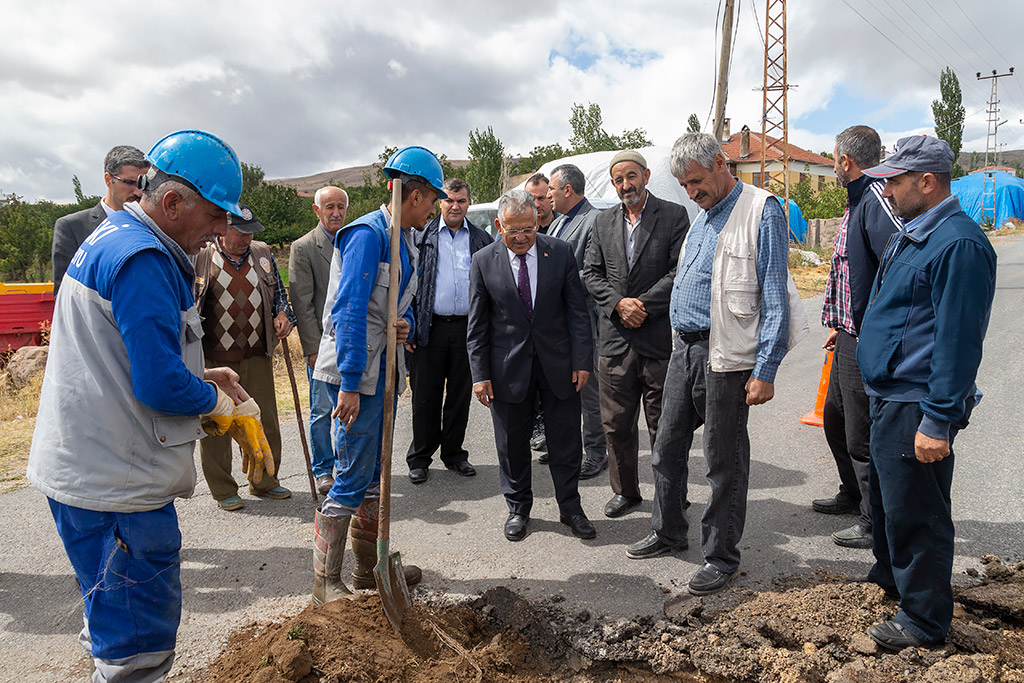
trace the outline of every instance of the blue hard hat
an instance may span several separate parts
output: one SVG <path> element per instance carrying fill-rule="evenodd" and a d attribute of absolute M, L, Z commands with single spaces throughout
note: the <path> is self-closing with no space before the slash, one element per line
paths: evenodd
<path fill-rule="evenodd" d="M 438 199 L 446 199 L 448 195 L 442 190 L 443 178 L 443 173 L 440 163 L 435 155 L 427 149 L 420 146 L 409 146 L 398 150 L 388 160 L 383 169 L 384 173 L 390 178 L 395 178 L 402 174 L 417 176 L 433 187 L 438 193 Z"/>
<path fill-rule="evenodd" d="M 242 188 L 242 173 L 238 157 L 230 146 L 219 138 L 207 132 L 196 130 L 181 130 L 168 135 L 155 144 L 147 156 L 154 167 L 163 173 L 183 179 L 193 186 L 203 198 L 235 215 L 242 215 L 242 210 L 238 203 Z"/>

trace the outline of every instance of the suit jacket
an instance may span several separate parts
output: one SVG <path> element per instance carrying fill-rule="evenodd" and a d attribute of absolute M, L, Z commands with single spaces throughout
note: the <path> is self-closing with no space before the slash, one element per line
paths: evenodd
<path fill-rule="evenodd" d="M 107 217 L 101 201 L 96 206 L 61 217 L 55 222 L 52 246 L 52 260 L 54 293 L 55 297 L 63 277 L 72 258 L 79 247 L 93 231 Z"/>
<path fill-rule="evenodd" d="M 627 264 L 624 231 L 624 208 L 622 204 L 600 213 L 595 221 L 584 267 L 583 281 L 600 310 L 598 325 L 599 355 L 612 356 L 623 354 L 632 346 L 637 353 L 650 358 L 667 359 L 671 356 L 672 342 L 668 311 L 679 252 L 689 227 L 688 214 L 683 206 L 657 198 L 650 192 L 635 236 L 633 262 Z M 638 329 L 626 329 L 614 307 L 623 297 L 637 298 L 643 302 L 648 316 Z"/>
<path fill-rule="evenodd" d="M 297 321 L 296 325 L 298 329 L 303 355 L 307 357 L 318 352 L 323 330 L 322 314 L 327 294 L 333 248 L 332 241 L 318 224 L 314 229 L 293 242 L 290 247 L 289 266 L 289 296 Z"/>
<path fill-rule="evenodd" d="M 467 341 L 473 383 L 490 380 L 496 400 L 515 403 L 525 400 L 536 354 L 545 377 L 559 399 L 568 399 L 575 390 L 571 377 L 573 371 L 591 371 L 593 352 L 589 318 L 572 251 L 567 243 L 538 233 L 537 240 L 537 289 L 532 321 L 528 316 L 520 297 L 505 244 L 498 241 L 476 253 L 472 259 L 470 285 L 470 307 Z"/>
<path fill-rule="evenodd" d="M 562 228 L 566 223 L 566 215 L 561 215 L 553 221 L 548 230 L 547 234 L 566 241 L 571 245 L 577 264 L 578 271 L 582 272 L 584 266 L 585 254 L 591 238 L 592 227 L 597 216 L 600 212 L 584 197 L 580 209 L 564 229 Z"/>
<path fill-rule="evenodd" d="M 416 324 L 416 332 L 410 342 L 422 346 L 428 345 L 436 290 L 436 280 L 438 257 L 438 227 L 440 223 L 440 216 L 431 220 L 423 231 L 413 231 L 413 241 L 419 251 L 418 266 L 418 279 L 419 285 L 413 305 Z M 494 242 L 488 233 L 467 220 L 466 224 L 469 228 L 469 246 L 471 255 Z"/>

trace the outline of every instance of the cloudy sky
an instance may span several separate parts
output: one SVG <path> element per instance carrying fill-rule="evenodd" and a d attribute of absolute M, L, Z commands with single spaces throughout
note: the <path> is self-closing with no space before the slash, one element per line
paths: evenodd
<path fill-rule="evenodd" d="M 528 3 L 446 1 L 394 2 L 238 1 L 180 0 L 170 3 L 35 2 L 7 3 L 0 33 L 0 192 L 64 202 L 73 198 L 72 176 L 78 174 L 86 193 L 103 194 L 102 158 L 111 145 L 132 144 L 146 151 L 167 132 L 192 127 L 212 131 L 231 143 L 243 161 L 261 165 L 268 177 L 300 176 L 374 161 L 385 145 L 421 144 L 452 158 L 466 158 L 468 131 L 491 125 L 510 154 L 528 153 L 535 145 L 569 141 L 569 109 L 575 101 L 600 103 L 608 132 L 643 127 L 656 144 L 672 144 L 693 112 L 708 125 L 718 54 L 716 24 L 720 0 L 658 0 Z M 797 0 L 788 4 L 790 141 L 814 151 L 831 150 L 835 132 L 861 122 L 877 127 L 887 145 L 908 132 L 932 132 L 931 100 L 938 97 L 938 72 L 948 64 L 960 76 L 967 115 L 963 149 L 985 149 L 990 81 L 977 81 L 974 73 L 1021 67 L 1024 0 Z M 734 132 L 744 124 L 760 130 L 764 0 L 736 0 L 739 13 L 727 111 Z M 999 80 L 1001 141 L 1009 149 L 1024 148 L 1024 75 Z"/>

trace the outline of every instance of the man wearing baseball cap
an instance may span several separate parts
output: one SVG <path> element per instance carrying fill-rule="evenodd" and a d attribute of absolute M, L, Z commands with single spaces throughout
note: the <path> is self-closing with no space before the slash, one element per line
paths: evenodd
<path fill-rule="evenodd" d="M 949 503 L 954 461 L 952 442 L 959 431 L 966 427 L 978 393 L 975 382 L 994 293 L 997 255 L 979 226 L 962 211 L 958 199 L 949 193 L 953 155 L 948 143 L 934 137 L 914 136 L 899 140 L 896 152 L 880 165 L 863 171 L 868 176 L 887 179 L 883 194 L 904 226 L 891 238 L 881 260 L 862 327 L 856 356 L 870 400 L 871 426 L 869 476 L 875 562 L 867 578 L 900 600 L 901 611 L 892 619 L 868 628 L 868 634 L 884 648 L 892 650 L 942 643 L 949 629 L 954 608 L 950 583 L 954 551 L 954 530 Z"/>
<path fill-rule="evenodd" d="M 203 317 L 203 345 L 207 365 L 227 366 L 239 374 L 241 381 L 260 409 L 260 418 L 273 455 L 273 470 L 247 472 L 251 495 L 273 499 L 286 499 L 292 494 L 288 489 L 279 485 L 277 474 L 281 460 L 281 438 L 277 412 L 272 360 L 273 350 L 279 340 L 289 335 L 295 320 L 276 262 L 268 245 L 252 238 L 265 229 L 248 206 L 241 204 L 241 215 L 229 214 L 227 233 L 205 247 L 196 258 L 197 306 Z M 227 436 L 210 436 L 200 442 L 202 468 L 213 498 L 223 510 L 230 511 L 245 507 L 238 494 L 238 485 L 231 471 L 232 455 L 231 442 Z"/>

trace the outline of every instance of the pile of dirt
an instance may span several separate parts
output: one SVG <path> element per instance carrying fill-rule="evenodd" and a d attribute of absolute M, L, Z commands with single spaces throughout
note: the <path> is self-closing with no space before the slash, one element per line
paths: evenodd
<path fill-rule="evenodd" d="M 898 605 L 877 586 L 822 574 L 811 584 L 790 586 L 764 592 L 731 590 L 713 597 L 676 596 L 666 603 L 664 616 L 602 622 L 585 609 L 572 614 L 563 609 L 560 595 L 532 604 L 504 588 L 492 589 L 469 603 L 442 606 L 443 596 L 437 596 L 432 607 L 418 602 L 409 613 L 401 635 L 390 627 L 375 594 L 309 608 L 285 622 L 247 628 L 235 634 L 204 680 L 272 682 L 405 681 L 412 683 L 443 680 L 474 681 L 754 681 L 852 683 L 895 681 L 1024 681 L 1024 562 L 1009 565 L 990 555 L 982 558 L 983 572 L 968 576 L 970 585 L 955 588 L 956 609 L 947 644 L 936 648 L 911 648 L 895 655 L 881 650 L 865 633 L 868 626 L 895 615 Z"/>

